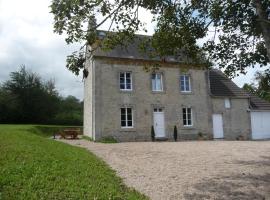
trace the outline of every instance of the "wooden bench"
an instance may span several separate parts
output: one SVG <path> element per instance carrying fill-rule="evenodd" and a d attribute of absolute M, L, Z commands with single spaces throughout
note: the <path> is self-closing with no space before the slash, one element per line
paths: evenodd
<path fill-rule="evenodd" d="M 67 128 L 69 129 L 65 129 L 62 131 L 60 133 L 61 138 L 68 139 L 78 139 L 78 135 L 80 134 L 80 129 L 72 128 Z"/>

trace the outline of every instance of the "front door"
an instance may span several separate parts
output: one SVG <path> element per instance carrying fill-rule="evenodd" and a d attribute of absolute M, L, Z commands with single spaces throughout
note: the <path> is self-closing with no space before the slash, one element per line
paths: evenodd
<path fill-rule="evenodd" d="M 165 136 L 165 128 L 164 117 L 164 113 L 162 108 L 155 108 L 154 111 L 153 116 L 154 120 L 154 124 L 155 136 L 157 138 L 164 138 Z"/>
<path fill-rule="evenodd" d="M 214 137 L 215 139 L 219 139 L 224 138 L 223 127 L 223 123 L 222 114 L 213 114 L 213 131 Z"/>

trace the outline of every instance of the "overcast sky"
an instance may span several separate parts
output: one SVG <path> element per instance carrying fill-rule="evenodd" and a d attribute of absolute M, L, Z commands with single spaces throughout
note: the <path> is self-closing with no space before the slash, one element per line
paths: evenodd
<path fill-rule="evenodd" d="M 26 68 L 36 72 L 46 79 L 54 79 L 58 90 L 62 96 L 73 95 L 80 99 L 83 99 L 83 86 L 82 77 L 77 77 L 65 68 L 65 64 L 66 56 L 79 48 L 75 45 L 71 46 L 65 45 L 64 37 L 53 33 L 53 16 L 49 12 L 50 0 L 0 0 L 0 82 L 7 80 L 10 72 L 18 70 L 21 65 L 25 65 Z M 255 70 L 251 70 L 246 76 L 242 75 L 234 80 L 240 87 L 246 82 L 250 82 L 253 76 Z M 146 12 L 142 11 L 141 16 L 149 23 L 151 19 Z M 153 28 L 148 23 L 149 33 L 153 32 Z"/>

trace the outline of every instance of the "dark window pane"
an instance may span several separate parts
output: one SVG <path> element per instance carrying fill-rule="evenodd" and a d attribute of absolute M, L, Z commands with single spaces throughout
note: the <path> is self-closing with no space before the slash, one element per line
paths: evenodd
<path fill-rule="evenodd" d="M 121 126 L 124 127 L 126 126 L 126 121 L 121 121 Z"/>
<path fill-rule="evenodd" d="M 186 125 L 191 125 L 191 120 L 188 120 L 188 124 Z"/>
<path fill-rule="evenodd" d="M 124 74 L 126 73 L 120 73 L 120 78 L 124 78 Z"/>
<path fill-rule="evenodd" d="M 126 73 L 126 78 L 129 79 L 130 79 L 131 75 L 130 73 Z"/>
<path fill-rule="evenodd" d="M 127 120 L 132 120 L 132 115 L 130 113 L 127 117 Z"/>
<path fill-rule="evenodd" d="M 125 108 L 121 108 L 121 115 L 125 115 Z"/>
<path fill-rule="evenodd" d="M 183 119 L 183 124 L 186 125 L 187 125 L 187 120 Z"/>
<path fill-rule="evenodd" d="M 156 78 L 156 74 L 152 74 L 152 80 L 155 80 Z"/>
<path fill-rule="evenodd" d="M 132 127 L 133 125 L 132 126 L 132 121 L 128 121 L 128 127 Z"/>
<path fill-rule="evenodd" d="M 126 89 L 131 89 L 131 84 L 126 84 Z"/>
<path fill-rule="evenodd" d="M 128 127 L 132 127 L 132 121 L 128 121 Z"/>
<path fill-rule="evenodd" d="M 130 84 L 131 83 L 131 79 L 126 79 L 126 83 Z"/>
<path fill-rule="evenodd" d="M 120 83 L 120 89 L 125 89 L 125 84 L 124 83 Z"/>
<path fill-rule="evenodd" d="M 157 112 L 157 108 L 154 108 L 154 112 Z"/>
<path fill-rule="evenodd" d="M 128 115 L 132 113 L 132 109 L 131 108 L 127 108 L 127 113 Z"/>

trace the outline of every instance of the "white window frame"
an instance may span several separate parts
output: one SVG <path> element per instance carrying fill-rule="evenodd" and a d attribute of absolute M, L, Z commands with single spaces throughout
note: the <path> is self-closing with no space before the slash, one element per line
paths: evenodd
<path fill-rule="evenodd" d="M 132 73 L 133 72 L 120 72 L 119 75 L 119 87 L 121 91 L 132 91 L 133 89 Z M 127 88 L 127 73 L 131 74 L 130 75 L 130 89 Z M 124 89 L 121 89 L 121 74 L 124 74 Z"/>
<path fill-rule="evenodd" d="M 121 128 L 133 128 L 134 126 L 134 119 L 133 115 L 134 117 L 133 108 L 131 107 L 121 107 L 120 110 L 120 124 Z M 127 109 L 129 108 L 131 109 L 131 113 L 132 121 L 131 119 L 132 125 L 133 126 L 128 126 L 128 120 L 129 122 L 128 118 Z M 122 125 L 122 109 L 125 109 L 125 124 L 127 125 L 123 126 Z"/>
<path fill-rule="evenodd" d="M 229 98 L 225 98 L 224 101 L 224 105 L 226 109 L 230 109 L 231 107 L 231 100 Z"/>
<path fill-rule="evenodd" d="M 192 91 L 191 86 L 191 78 L 189 74 L 181 74 L 180 77 L 180 91 L 183 92 L 187 92 L 188 93 Z M 188 76 L 189 90 L 187 90 L 186 79 Z M 182 90 L 182 82 L 181 77 L 184 77 L 184 83 L 183 84 L 184 90 Z"/>
<path fill-rule="evenodd" d="M 151 81 L 152 91 L 155 92 L 162 92 L 163 90 L 163 73 L 152 73 L 151 76 Z M 157 75 L 160 75 L 160 90 L 157 90 Z M 155 82 L 155 87 L 153 87 L 154 85 L 153 86 L 153 81 L 152 76 L 155 75 L 154 84 Z"/>
<path fill-rule="evenodd" d="M 183 122 L 183 126 L 186 127 L 192 127 L 193 125 L 193 109 L 190 107 L 183 107 L 182 110 Z M 190 109 L 190 113 L 191 119 L 190 117 L 191 124 L 188 124 L 188 111 L 187 113 L 188 109 Z M 184 108 L 186 110 L 185 117 L 185 119 L 184 116 L 184 111 L 183 113 Z M 185 125 L 184 123 L 184 118 L 185 120 L 187 124 Z"/>

